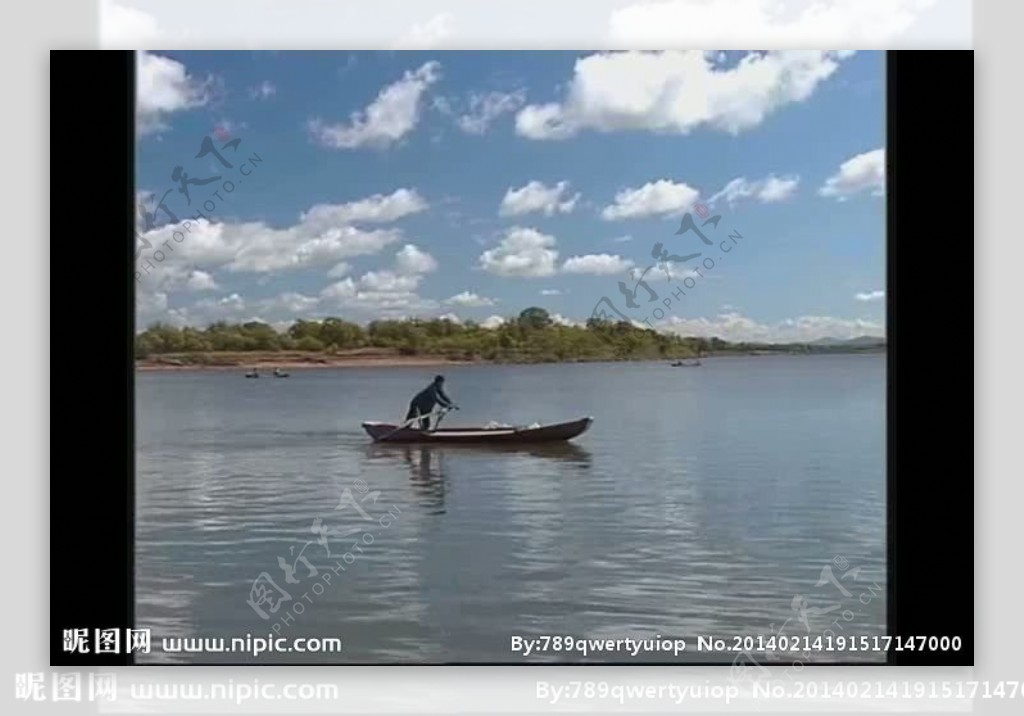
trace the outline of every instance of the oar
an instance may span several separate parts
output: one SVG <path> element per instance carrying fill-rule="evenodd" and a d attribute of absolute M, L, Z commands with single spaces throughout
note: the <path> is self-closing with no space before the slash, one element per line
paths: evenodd
<path fill-rule="evenodd" d="M 430 413 L 423 415 L 422 414 L 408 420 L 380 438 L 378 438 L 378 442 L 387 440 L 391 436 L 417 422 L 423 419 L 432 417 L 436 412 L 432 410 Z"/>
<path fill-rule="evenodd" d="M 448 412 L 454 409 L 458 409 L 458 406 L 452 406 L 443 408 L 440 413 L 438 417 L 437 422 L 435 423 L 431 432 L 435 431 L 438 429 L 441 422 Z"/>

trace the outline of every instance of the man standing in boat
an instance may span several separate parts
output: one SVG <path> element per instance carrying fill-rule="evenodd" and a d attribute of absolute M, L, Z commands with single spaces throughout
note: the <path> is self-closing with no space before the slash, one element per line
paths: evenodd
<path fill-rule="evenodd" d="M 408 421 L 421 416 L 427 416 L 419 419 L 419 430 L 429 430 L 429 415 L 437 404 L 447 408 L 458 409 L 443 390 L 444 377 L 438 374 L 432 383 L 414 397 L 410 404 L 406 419 Z"/>

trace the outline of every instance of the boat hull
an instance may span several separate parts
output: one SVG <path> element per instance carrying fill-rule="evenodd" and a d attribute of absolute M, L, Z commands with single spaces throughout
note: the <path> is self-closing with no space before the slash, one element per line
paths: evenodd
<path fill-rule="evenodd" d="M 366 422 L 361 425 L 375 442 L 402 443 L 489 444 L 503 445 L 516 444 L 530 444 L 569 441 L 587 430 L 593 421 L 590 416 L 574 421 L 536 427 L 492 428 L 447 428 L 434 431 L 424 431 L 410 427 L 400 429 L 394 424 Z"/>

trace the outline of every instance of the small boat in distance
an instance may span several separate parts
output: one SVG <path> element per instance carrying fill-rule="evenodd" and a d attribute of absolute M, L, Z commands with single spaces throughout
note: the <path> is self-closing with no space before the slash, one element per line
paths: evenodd
<path fill-rule="evenodd" d="M 259 378 L 260 376 L 257 369 L 253 369 L 245 374 L 245 378 Z"/>
<path fill-rule="evenodd" d="M 290 376 L 290 374 L 282 371 L 280 368 L 275 368 L 273 372 L 274 377 L 281 378 L 286 378 Z"/>
<path fill-rule="evenodd" d="M 361 423 L 364 429 L 375 442 L 402 443 L 494 444 L 528 444 L 558 442 L 571 440 L 586 431 L 593 422 L 593 417 L 585 417 L 578 420 L 562 423 L 547 425 L 488 427 L 469 427 L 423 430 L 407 425 L 400 425 L 371 421 Z"/>
<path fill-rule="evenodd" d="M 696 359 L 688 362 L 678 359 L 671 363 L 671 367 L 696 367 L 701 365 L 702 350 L 698 347 L 697 352 Z"/>

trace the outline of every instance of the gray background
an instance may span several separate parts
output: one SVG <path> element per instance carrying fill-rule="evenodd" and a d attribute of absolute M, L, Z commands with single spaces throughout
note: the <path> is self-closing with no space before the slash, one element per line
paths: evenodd
<path fill-rule="evenodd" d="M 1018 312 L 1024 301 L 1019 272 L 1024 253 L 1017 228 L 1024 119 L 1019 80 L 1024 51 L 1018 35 L 1024 16 L 1021 3 L 978 1 L 973 3 L 979 176 L 937 176 L 923 191 L 934 192 L 937 206 L 958 216 L 954 228 L 975 218 L 976 276 L 952 263 L 948 275 L 935 276 L 935 311 L 950 301 L 975 302 L 976 593 L 977 669 L 805 669 L 803 678 L 816 680 L 918 679 L 973 680 L 1021 679 L 1024 612 L 1019 607 L 1022 592 L 1021 561 L 1024 457 L 1020 437 L 1022 375 L 1018 363 L 1024 347 Z M 50 584 L 50 555 L 66 548 L 49 540 L 50 289 L 49 270 L 51 243 L 67 262 L 67 252 L 106 251 L 96 218 L 83 217 L 81 235 L 49 237 L 49 49 L 99 47 L 97 4 L 76 0 L 45 0 L 9 8 L 3 31 L 5 110 L 0 116 L 6 170 L 0 177 L 6 220 L 0 310 L 5 335 L 16 337 L 18 346 L 7 349 L 1 379 L 4 468 L 1 530 L 9 548 L 3 597 L 5 700 L 15 713 L 96 712 L 97 704 L 29 704 L 13 701 L 13 674 L 47 670 L 48 589 L 87 589 L 90 585 Z M 681 669 L 518 668 L 418 670 L 365 667 L 357 670 L 215 669 L 119 671 L 122 685 L 129 679 L 167 682 L 244 680 L 342 683 L 349 696 L 335 703 L 288 702 L 285 712 L 324 710 L 366 713 L 383 710 L 442 713 L 494 711 L 526 713 L 555 710 L 534 697 L 537 679 L 563 684 L 574 679 L 663 684 L 712 679 L 712 672 Z M 407 31 L 449 9 L 464 38 L 453 35 L 448 46 L 475 46 L 468 34 L 485 21 L 513 32 L 533 30 L 534 47 L 608 46 L 605 19 L 610 9 L 626 3 L 601 0 L 548 1 L 544 23 L 522 8 L 532 1 L 486 3 L 510 13 L 518 4 L 519 24 L 506 24 L 482 14 L 484 2 L 345 2 L 353 31 L 368 33 L 363 44 L 315 38 L 312 47 L 391 46 Z M 259 47 L 258 17 L 285 1 L 134 2 L 156 13 L 175 4 L 177 16 L 164 21 L 173 44 L 155 43 L 148 47 Z M 962 47 L 972 28 L 964 22 L 964 2 L 945 3 L 903 37 L 850 43 L 850 47 Z M 975 701 L 978 713 L 1019 713 L 1024 699 Z M 188 704 L 147 704 L 153 710 L 226 712 L 214 701 Z M 760 710 L 827 712 L 836 706 L 764 702 Z M 953 231 L 949 237 L 910 237 L 924 250 L 945 250 L 941 244 L 966 241 Z M 70 297 L 87 320 L 104 320 L 104 306 L 90 304 L 88 296 Z M 658 701 L 631 702 L 627 711 L 683 709 Z M 299 29 L 282 27 L 282 46 L 303 47 Z M 226 20 L 225 7 L 243 15 L 248 40 Z M 281 711 L 282 705 L 252 702 L 232 712 Z M 971 575 L 936 574 L 935 600 L 943 601 L 943 579 L 972 579 Z M 621 710 L 616 701 L 585 705 L 587 711 Z M 930 702 L 917 712 L 958 709 L 955 705 Z M 958 87 L 950 85 L 951 101 L 970 101 Z M 949 322 L 950 334 L 965 334 L 970 327 Z M 502 40 L 492 35 L 475 41 L 480 48 Z M 135 711 L 123 701 L 100 710 Z M 885 707 L 882 701 L 864 703 L 864 712 Z M 458 5 L 473 12 L 459 23 Z M 53 315 L 68 317 L 59 301 Z"/>

